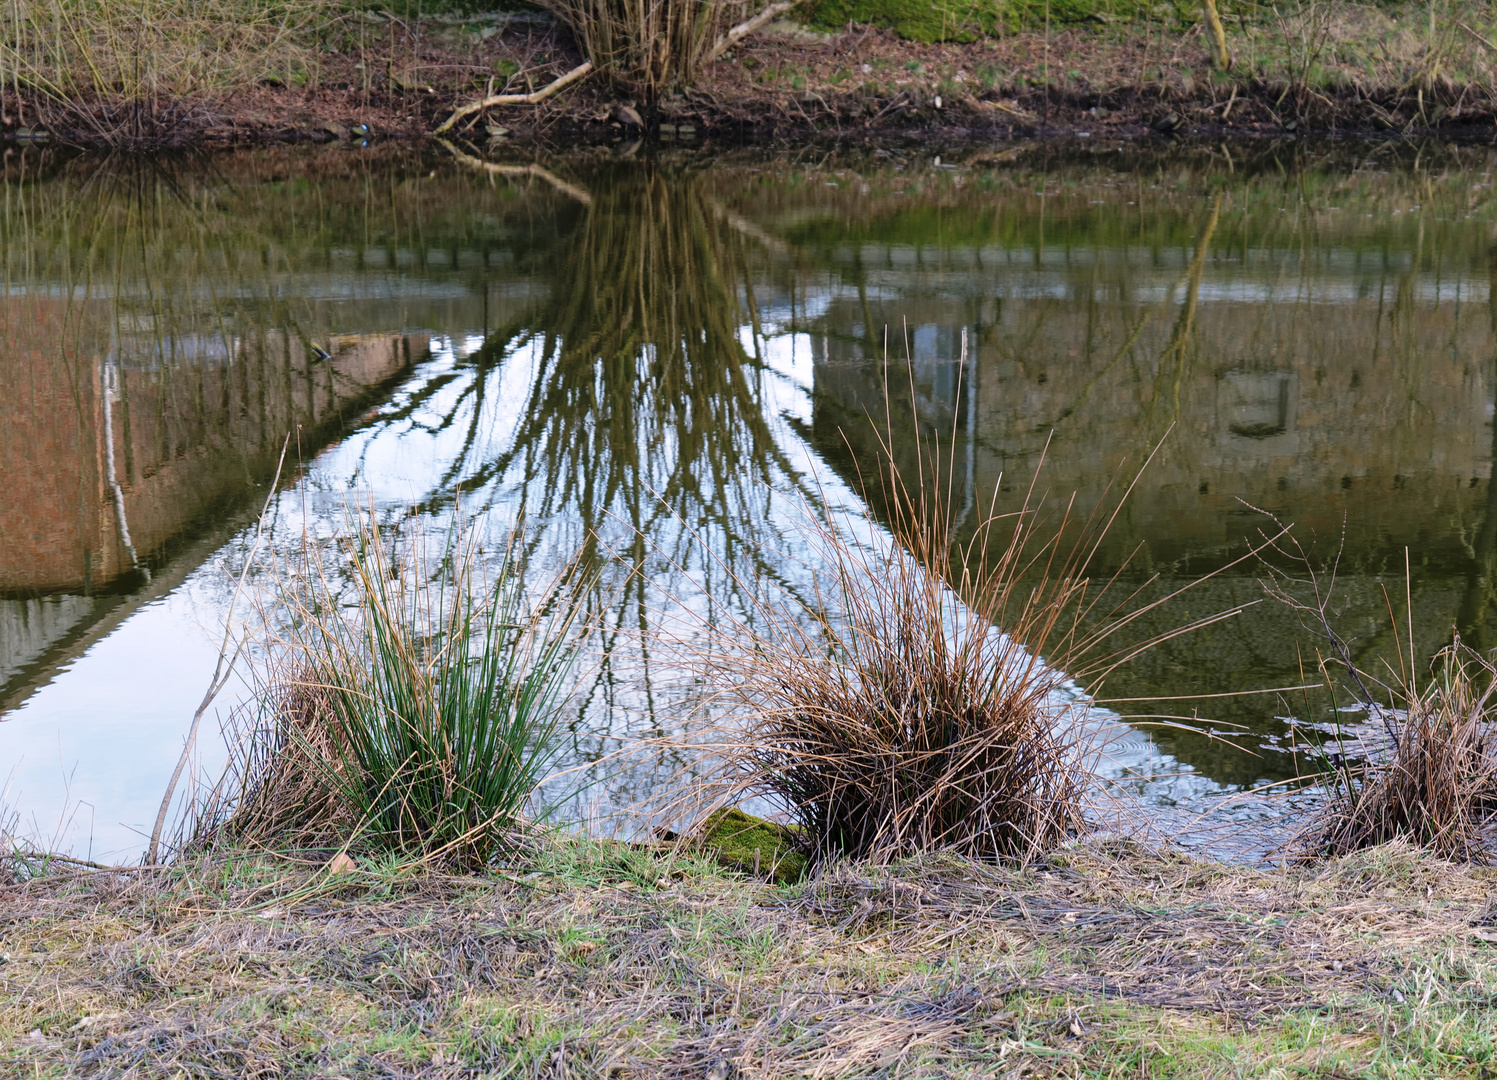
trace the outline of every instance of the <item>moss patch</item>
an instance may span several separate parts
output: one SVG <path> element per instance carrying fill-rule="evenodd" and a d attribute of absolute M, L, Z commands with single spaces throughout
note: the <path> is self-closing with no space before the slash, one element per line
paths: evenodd
<path fill-rule="evenodd" d="M 717 811 L 710 815 L 700 832 L 701 844 L 724 867 L 762 876 L 782 884 L 800 881 L 805 875 L 808 863 L 804 854 L 797 849 L 797 828 L 772 822 L 735 809 Z"/>
<path fill-rule="evenodd" d="M 822 0 L 810 10 L 809 23 L 830 29 L 854 22 L 890 28 L 907 40 L 925 42 L 952 41 L 969 42 L 983 36 L 1016 32 L 1052 24 L 1123 21 L 1141 18 L 1192 19 L 1195 8 L 1172 1 L 1161 3 L 1150 0 L 1049 0 L 1001 0 L 996 4 L 975 4 L 967 0 Z"/>

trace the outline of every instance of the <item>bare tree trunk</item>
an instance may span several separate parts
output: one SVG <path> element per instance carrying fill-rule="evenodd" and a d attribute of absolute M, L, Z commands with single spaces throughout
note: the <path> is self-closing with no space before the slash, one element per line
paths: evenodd
<path fill-rule="evenodd" d="M 1231 68 L 1232 58 L 1228 50 L 1223 27 L 1215 0 L 1202 0 L 1204 14 L 1211 41 L 1213 67 L 1217 70 L 1225 72 Z"/>

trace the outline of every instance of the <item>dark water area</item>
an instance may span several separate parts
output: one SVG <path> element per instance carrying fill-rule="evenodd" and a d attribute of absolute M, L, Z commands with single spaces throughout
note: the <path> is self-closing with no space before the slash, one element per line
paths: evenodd
<path fill-rule="evenodd" d="M 583 550 L 609 570 L 588 600 L 606 627 L 569 728 L 572 761 L 596 761 L 630 736 L 681 731 L 700 692 L 652 647 L 674 603 L 746 610 L 745 580 L 798 596 L 814 574 L 796 524 L 808 501 L 856 510 L 882 435 L 907 462 L 920 438 L 940 441 L 962 501 L 1017 508 L 1037 471 L 1041 506 L 1104 504 L 1150 455 L 1092 567 L 1147 599 L 1213 575 L 1133 626 L 1127 643 L 1239 606 L 1234 617 L 1164 642 L 1108 677 L 1104 697 L 1171 699 L 1113 706 L 1121 714 L 1171 712 L 1203 731 L 1144 727 L 1117 743 L 1112 769 L 1153 806 L 1188 805 L 1297 775 L 1283 718 L 1330 719 L 1326 694 L 1223 695 L 1314 681 L 1315 627 L 1263 595 L 1261 563 L 1239 560 L 1275 516 L 1322 561 L 1339 554 L 1332 616 L 1368 670 L 1397 655 L 1390 617 L 1411 597 L 1417 665 L 1453 638 L 1493 648 L 1497 510 L 1491 499 L 1496 308 L 1491 149 L 1437 144 L 1090 145 L 1086 140 L 956 154 L 815 149 L 618 160 L 606 155 L 494 164 L 428 149 L 265 150 L 194 158 L 114 159 L 8 152 L 0 202 L 0 791 L 33 830 L 95 855 L 136 851 L 217 655 L 217 634 L 288 434 L 291 449 L 268 529 L 274 551 L 343 526 L 352 500 L 390 525 L 462 511 L 501 531 L 523 519 L 540 560 Z M 663 760 L 584 795 L 592 811 L 627 804 L 681 763 Z"/>

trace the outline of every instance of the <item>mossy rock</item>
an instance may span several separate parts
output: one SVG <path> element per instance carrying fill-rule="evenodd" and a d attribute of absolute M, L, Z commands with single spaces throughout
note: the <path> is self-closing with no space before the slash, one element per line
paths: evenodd
<path fill-rule="evenodd" d="M 792 883 L 804 878 L 808 865 L 807 857 L 798 849 L 798 827 L 769 822 L 735 808 L 713 812 L 698 832 L 700 845 L 723 866 L 751 874 L 757 869 L 759 875 L 780 884 Z"/>

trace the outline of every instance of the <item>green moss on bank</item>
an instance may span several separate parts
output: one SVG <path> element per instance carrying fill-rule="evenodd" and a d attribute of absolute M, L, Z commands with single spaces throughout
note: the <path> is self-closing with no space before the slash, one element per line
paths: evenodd
<path fill-rule="evenodd" d="M 822 0 L 811 9 L 807 20 L 820 28 L 833 29 L 853 23 L 890 28 L 907 40 L 929 43 L 941 41 L 971 42 L 981 37 L 999 35 L 1054 24 L 1125 21 L 1144 17 L 1174 20 L 1194 17 L 1194 8 L 1187 10 L 1181 4 L 1134 0 L 1001 0 L 997 3 L 973 3 L 968 0 Z"/>
<path fill-rule="evenodd" d="M 717 811 L 708 818 L 701 831 L 701 845 L 725 868 L 762 876 L 781 884 L 791 884 L 804 878 L 809 862 L 798 847 L 795 827 L 775 823 L 735 808 Z"/>

